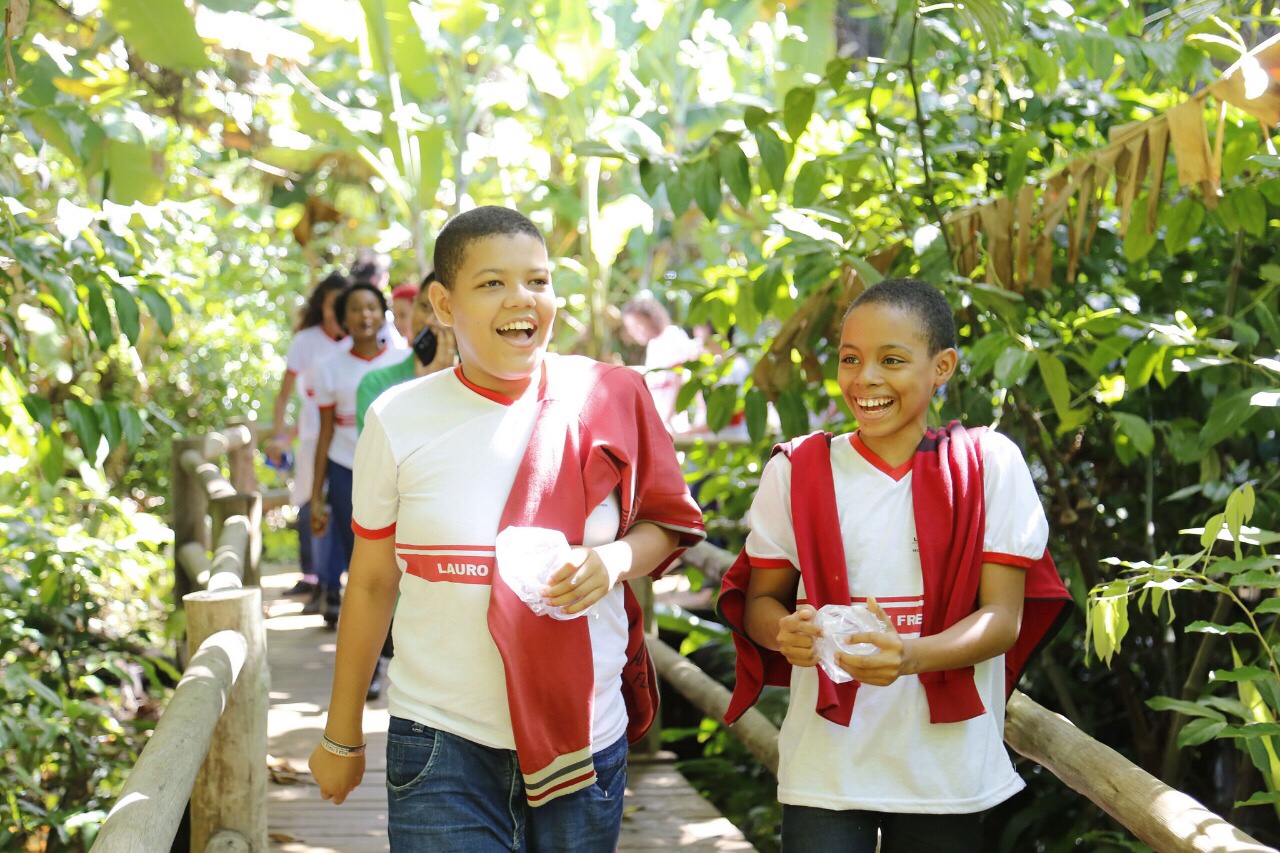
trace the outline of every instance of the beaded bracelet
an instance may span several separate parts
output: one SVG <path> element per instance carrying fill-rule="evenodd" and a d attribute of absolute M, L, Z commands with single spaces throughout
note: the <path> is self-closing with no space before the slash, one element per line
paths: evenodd
<path fill-rule="evenodd" d="M 365 751 L 367 744 L 367 740 L 356 746 L 350 746 L 338 743 L 330 738 L 326 735 L 322 735 L 322 747 L 333 754 L 344 757 L 361 754 Z"/>

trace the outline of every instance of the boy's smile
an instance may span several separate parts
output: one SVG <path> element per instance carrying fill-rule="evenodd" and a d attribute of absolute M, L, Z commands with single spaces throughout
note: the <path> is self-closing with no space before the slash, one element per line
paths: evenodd
<path fill-rule="evenodd" d="M 957 353 L 950 347 L 930 355 L 920 319 L 913 311 L 886 304 L 873 302 L 861 305 L 849 314 L 842 329 L 838 381 L 843 397 L 857 421 L 862 442 L 891 466 L 901 465 L 912 457 L 927 427 L 927 415 L 934 392 L 950 378 L 956 366 Z"/>
<path fill-rule="evenodd" d="M 431 286 L 432 302 L 442 324 L 453 328 L 464 375 L 474 385 L 514 398 L 525 391 L 547 348 L 556 310 L 546 249 L 540 240 L 525 234 L 503 234 L 477 239 L 467 247 L 465 258 L 450 289 L 435 281 Z"/>

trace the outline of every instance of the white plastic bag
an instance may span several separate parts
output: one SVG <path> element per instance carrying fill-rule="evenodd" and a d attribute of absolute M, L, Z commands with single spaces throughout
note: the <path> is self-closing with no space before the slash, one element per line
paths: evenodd
<path fill-rule="evenodd" d="M 571 620 L 590 612 L 593 608 L 570 614 L 563 613 L 563 608 L 550 606 L 540 591 L 546 587 L 552 574 L 571 559 L 571 550 L 566 538 L 561 531 L 534 527 L 509 527 L 498 533 L 495 544 L 498 575 L 534 613 L 560 620 Z"/>
<path fill-rule="evenodd" d="M 818 655 L 819 665 L 834 683 L 844 683 L 854 680 L 835 660 L 838 651 L 849 654 L 870 655 L 878 653 L 879 648 L 871 643 L 847 643 L 848 637 L 853 634 L 888 631 L 888 626 L 864 604 L 842 605 L 826 604 L 816 612 L 815 624 L 824 632 L 815 641 L 815 649 Z"/>

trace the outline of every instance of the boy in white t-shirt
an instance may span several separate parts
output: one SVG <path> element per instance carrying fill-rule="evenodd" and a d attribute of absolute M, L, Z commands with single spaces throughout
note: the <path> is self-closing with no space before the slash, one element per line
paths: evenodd
<path fill-rule="evenodd" d="M 1045 550 L 1049 529 L 1030 474 L 1017 446 L 997 432 L 961 428 L 926 429 L 933 393 L 950 379 L 957 363 L 954 320 L 943 294 L 924 282 L 902 279 L 884 281 L 861 293 L 844 316 L 837 382 L 859 425 L 855 433 L 833 437 L 819 432 L 779 448 L 766 467 L 749 515 L 750 530 L 743 553 L 724 580 L 719 608 L 738 632 L 738 683 L 726 719 L 733 721 L 754 701 L 764 683 L 791 684 L 790 706 L 780 734 L 779 798 L 783 808 L 782 850 L 833 851 L 979 851 L 982 814 L 1024 787 L 1002 743 L 1005 697 L 1029 652 L 1055 629 L 1069 598 Z M 815 608 L 863 602 L 889 626 L 884 633 L 852 634 L 846 642 L 875 644 L 868 656 L 837 652 L 837 664 L 854 680 L 838 684 L 817 666 Z"/>
<path fill-rule="evenodd" d="M 454 332 L 461 365 L 391 388 L 370 406 L 356 451 L 353 527 L 357 535 L 339 627 L 333 692 L 324 738 L 309 762 L 323 797 L 341 803 L 364 775 L 362 714 L 366 690 L 394 607 L 396 655 L 390 666 L 387 775 L 392 850 L 473 851 L 504 850 L 613 851 L 620 831 L 627 745 L 648 729 L 656 707 L 655 676 L 644 646 L 638 605 L 623 580 L 662 573 L 677 551 L 703 538 L 700 512 L 689 495 L 670 440 L 639 374 L 626 368 L 546 352 L 556 311 L 549 263 L 541 234 L 527 218 L 504 207 L 481 207 L 452 218 L 437 239 L 431 299 L 437 318 Z M 534 614 L 495 573 L 497 532 L 511 526 L 559 529 L 574 548 L 543 590 L 546 603 L 586 617 L 562 621 Z"/>

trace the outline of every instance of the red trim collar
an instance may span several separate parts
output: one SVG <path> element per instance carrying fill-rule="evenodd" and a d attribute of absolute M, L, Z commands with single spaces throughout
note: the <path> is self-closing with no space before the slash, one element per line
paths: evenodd
<path fill-rule="evenodd" d="M 491 389 L 484 388 L 472 382 L 464 375 L 462 365 L 458 364 L 453 369 L 459 381 L 467 388 L 485 398 L 505 406 L 511 406 L 518 398 L 513 398 Z M 540 398 L 545 394 L 546 380 L 545 357 L 538 368 L 540 372 L 537 391 Z M 519 396 L 522 397 L 528 393 L 528 388 Z"/>
<path fill-rule="evenodd" d="M 912 470 L 913 460 L 909 460 L 897 466 L 891 466 L 881 458 L 863 442 L 859 435 L 856 431 L 850 437 L 850 444 L 865 460 L 878 470 L 885 474 L 895 481 L 900 481 Z"/>
<path fill-rule="evenodd" d="M 510 406 L 515 402 L 515 398 L 512 398 L 490 389 L 484 388 L 470 381 L 463 373 L 462 365 L 455 365 L 454 373 L 462 384 L 467 388 L 485 398 L 505 406 Z"/>

